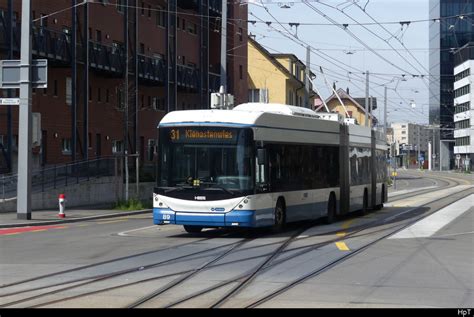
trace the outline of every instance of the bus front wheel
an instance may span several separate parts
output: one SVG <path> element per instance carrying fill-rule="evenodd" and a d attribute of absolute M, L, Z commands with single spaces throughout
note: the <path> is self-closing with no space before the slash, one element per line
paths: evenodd
<path fill-rule="evenodd" d="M 185 231 L 189 233 L 200 233 L 202 231 L 203 227 L 197 226 L 191 226 L 185 225 L 183 226 Z"/>
<path fill-rule="evenodd" d="M 274 213 L 275 220 L 274 224 L 273 229 L 274 232 L 278 232 L 282 230 L 285 226 L 286 222 L 286 216 L 285 207 L 284 203 L 282 199 L 278 199 L 275 209 L 275 215 Z"/>

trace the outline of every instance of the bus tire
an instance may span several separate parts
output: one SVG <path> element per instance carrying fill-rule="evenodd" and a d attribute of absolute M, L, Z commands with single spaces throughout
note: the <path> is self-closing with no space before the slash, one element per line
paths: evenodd
<path fill-rule="evenodd" d="M 362 215 L 366 215 L 368 211 L 368 192 L 366 188 L 364 191 L 363 202 L 363 206 L 361 211 Z"/>
<path fill-rule="evenodd" d="M 286 224 L 286 209 L 285 205 L 284 200 L 283 198 L 279 198 L 276 205 L 275 209 L 274 218 L 275 219 L 273 228 L 272 229 L 273 232 L 279 232 L 284 229 L 284 228 Z"/>
<path fill-rule="evenodd" d="M 195 226 L 183 225 L 185 231 L 189 233 L 200 233 L 202 231 L 203 227 L 197 226 Z"/>
<path fill-rule="evenodd" d="M 381 203 L 375 206 L 374 209 L 377 210 L 381 210 L 383 208 L 383 204 L 385 195 L 385 187 L 386 186 L 382 185 L 381 198 Z"/>
<path fill-rule="evenodd" d="M 327 224 L 331 224 L 335 221 L 336 215 L 336 201 L 335 197 L 333 193 L 331 193 L 328 201 L 327 210 L 327 215 L 325 219 L 325 223 Z"/>

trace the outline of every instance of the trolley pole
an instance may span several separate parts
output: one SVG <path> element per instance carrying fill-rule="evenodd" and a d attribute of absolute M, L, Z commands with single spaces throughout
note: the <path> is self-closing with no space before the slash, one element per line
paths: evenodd
<path fill-rule="evenodd" d="M 365 105 L 365 125 L 366 127 L 369 126 L 368 121 L 369 115 L 368 117 L 369 105 L 369 71 L 366 71 L 366 88 Z"/>
<path fill-rule="evenodd" d="M 311 109 L 311 106 L 309 102 L 310 98 L 309 99 L 310 91 L 310 48 L 311 47 L 307 46 L 306 54 L 306 58 L 305 77 L 305 107 Z"/>
<path fill-rule="evenodd" d="M 30 67 L 32 58 L 31 47 L 31 0 L 22 0 L 21 39 L 21 53 L 20 76 L 20 95 L 19 118 L 18 166 L 17 201 L 17 218 L 31 220 L 31 173 L 32 151 L 32 111 L 31 96 L 32 92 L 31 85 L 31 76 Z"/>

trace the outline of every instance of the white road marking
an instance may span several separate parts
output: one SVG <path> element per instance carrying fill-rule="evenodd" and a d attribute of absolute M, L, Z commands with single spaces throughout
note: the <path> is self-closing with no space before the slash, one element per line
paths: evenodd
<path fill-rule="evenodd" d="M 437 188 L 440 186 L 427 186 L 429 187 L 424 187 L 412 189 L 402 190 L 392 192 L 388 193 L 388 197 L 392 197 L 408 193 L 410 193 L 425 190 L 430 189 Z"/>
<path fill-rule="evenodd" d="M 390 239 L 418 238 L 427 237 L 431 237 L 435 233 L 459 216 L 471 208 L 472 208 L 474 200 L 474 194 L 473 194 L 460 200 L 448 206 L 429 216 L 409 227 L 389 238 Z"/>
<path fill-rule="evenodd" d="M 119 236 L 128 236 L 128 232 L 129 233 L 142 230 L 152 228 L 157 227 L 157 225 L 152 225 L 154 226 L 149 226 L 135 229 L 131 230 L 125 231 L 118 233 Z"/>

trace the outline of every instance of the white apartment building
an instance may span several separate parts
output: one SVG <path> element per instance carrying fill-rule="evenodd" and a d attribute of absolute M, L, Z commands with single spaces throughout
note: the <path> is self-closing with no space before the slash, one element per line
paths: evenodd
<path fill-rule="evenodd" d="M 455 143 L 454 150 L 456 165 L 461 168 L 469 165 L 472 169 L 474 158 L 474 94 L 473 90 L 474 74 L 474 59 L 469 59 L 454 67 L 454 74 L 455 78 L 454 85 L 454 123 L 455 127 L 454 134 Z"/>
<path fill-rule="evenodd" d="M 391 127 L 393 130 L 393 142 L 398 142 L 399 145 L 404 146 L 408 149 L 414 151 L 418 151 L 418 144 L 420 144 L 420 151 L 424 153 L 428 153 L 428 141 L 430 141 L 431 131 L 427 126 L 418 124 L 402 122 L 403 123 L 392 123 Z M 420 136 L 418 139 L 418 135 Z"/>

